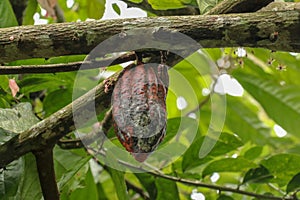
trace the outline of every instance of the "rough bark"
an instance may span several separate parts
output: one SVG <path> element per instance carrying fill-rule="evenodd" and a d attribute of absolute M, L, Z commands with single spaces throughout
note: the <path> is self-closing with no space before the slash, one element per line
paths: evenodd
<path fill-rule="evenodd" d="M 58 188 L 56 183 L 54 166 L 53 153 L 53 149 L 51 148 L 47 148 L 41 151 L 35 152 L 34 153 L 35 157 L 39 176 L 40 183 L 44 199 L 45 200 L 59 200 L 59 193 Z"/>
<path fill-rule="evenodd" d="M 75 54 L 87 54 L 100 43 L 114 35 L 119 39 L 112 43 L 107 43 L 105 48 L 110 51 L 115 52 L 126 51 L 130 45 L 124 42 L 126 38 L 135 37 L 137 35 L 126 35 L 128 30 L 146 28 L 142 35 L 146 38 L 157 39 L 164 49 L 182 50 L 182 46 L 187 45 L 175 40 L 173 44 L 163 44 L 165 38 L 157 38 L 157 35 L 164 35 L 171 37 L 179 32 L 188 36 L 200 43 L 204 48 L 219 47 L 235 47 L 239 46 L 250 47 L 261 47 L 273 50 L 284 51 L 300 52 L 300 10 L 290 10 L 288 11 L 273 11 L 239 14 L 214 15 L 196 16 L 179 16 L 152 18 L 126 19 L 99 21 L 93 21 L 73 23 L 67 23 L 32 26 L 13 27 L 0 29 L 0 63 L 21 59 L 41 57 L 47 58 L 57 56 Z M 150 40 L 138 41 L 142 45 L 146 45 Z M 273 37 L 273 33 L 278 33 L 278 37 Z M 118 49 L 115 48 L 117 42 Z"/>
<path fill-rule="evenodd" d="M 224 1 L 223 1 L 217 5 L 205 14 L 207 15 L 222 14 L 235 13 L 239 13 L 254 12 L 258 10 L 272 2 L 274 1 L 272 0 L 226 0 Z"/>

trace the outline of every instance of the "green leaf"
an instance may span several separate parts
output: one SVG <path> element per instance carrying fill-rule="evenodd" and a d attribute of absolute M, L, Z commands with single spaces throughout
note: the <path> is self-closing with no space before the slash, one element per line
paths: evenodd
<path fill-rule="evenodd" d="M 223 194 L 221 195 L 216 199 L 219 200 L 235 200 L 231 197 Z"/>
<path fill-rule="evenodd" d="M 13 197 L 16 195 L 18 188 L 24 169 L 24 163 L 22 158 L 19 159 L 14 161 L 5 167 L 5 170 L 4 168 L 2 172 L 0 169 L 0 200 L 5 199 L 10 199 L 8 198 Z"/>
<path fill-rule="evenodd" d="M 115 157 L 112 151 L 108 151 L 107 154 L 107 162 L 109 162 L 109 166 L 111 166 L 112 167 L 108 167 L 108 171 L 110 174 L 115 186 L 117 195 L 120 200 L 129 200 L 129 197 L 127 193 L 127 187 L 125 182 L 124 173 L 113 168 L 115 166 L 116 169 L 118 164 Z"/>
<path fill-rule="evenodd" d="M 1 128 L 10 132 L 16 133 L 20 133 L 31 127 L 33 125 L 39 121 L 36 117 L 32 111 L 32 108 L 31 104 L 27 103 L 20 103 L 13 108 L 11 109 L 0 109 L 0 128 Z"/>
<path fill-rule="evenodd" d="M 42 193 L 40 188 L 39 179 L 34 156 L 31 154 L 26 154 L 24 157 L 25 164 L 23 173 L 22 178 L 19 184 L 19 188 L 17 196 L 16 200 L 17 199 L 28 200 L 37 199 L 41 199 L 42 197 Z"/>
<path fill-rule="evenodd" d="M 248 170 L 248 169 L 256 167 L 256 164 L 253 163 L 241 157 L 236 157 L 238 158 L 227 158 L 211 162 L 203 171 L 202 176 L 204 177 L 207 175 L 213 174 L 215 172 L 242 172 Z"/>
<path fill-rule="evenodd" d="M 16 199 L 36 199 L 41 197 L 41 193 L 36 169 L 35 160 L 31 154 L 27 154 L 27 155 L 20 159 L 16 160 L 9 164 L 3 172 L 0 172 L 0 200 L 2 196 L 6 197 L 3 199 L 8 199 L 13 196 L 18 198 Z M 20 133 L 26 130 L 39 121 L 32 112 L 32 106 L 28 103 L 21 103 L 10 109 L 0 109 L 0 144 L 7 141 L 11 138 L 17 134 L 14 133 Z M 34 191 L 30 191 L 31 188 Z"/>
<path fill-rule="evenodd" d="M 121 11 L 117 3 L 113 3 L 112 6 L 114 11 L 119 15 L 121 14 Z"/>
<path fill-rule="evenodd" d="M 175 9 L 182 8 L 186 6 L 179 0 L 159 0 L 161 1 L 153 0 L 148 0 L 149 4 L 151 4 L 152 8 L 156 10 L 160 10 Z"/>
<path fill-rule="evenodd" d="M 32 92 L 47 90 L 47 92 L 51 92 L 55 90 L 57 90 L 61 88 L 73 88 L 74 80 L 76 76 L 76 72 L 65 72 L 67 73 L 47 74 L 35 74 L 25 75 L 24 77 L 18 84 L 20 88 L 21 92 L 27 95 Z"/>
<path fill-rule="evenodd" d="M 208 11 L 212 8 L 219 2 L 221 1 L 219 0 L 197 0 L 199 9 L 201 14 L 203 14 Z"/>
<path fill-rule="evenodd" d="M 264 166 L 260 166 L 260 167 L 252 169 L 249 170 L 245 175 L 243 181 L 243 183 L 247 183 L 251 182 L 256 183 L 263 183 L 267 182 L 272 178 L 273 178 L 272 174 L 270 174 L 270 172 Z"/>
<path fill-rule="evenodd" d="M 240 136 L 240 137 L 246 144 L 247 140 L 260 145 L 264 145 L 267 142 L 266 137 L 270 134 L 271 130 L 258 118 L 258 108 L 244 99 L 245 98 L 227 96 L 227 106 L 226 125 L 235 133 Z"/>
<path fill-rule="evenodd" d="M 223 155 L 234 150 L 243 145 L 239 138 L 238 138 L 234 135 L 227 133 L 223 132 L 217 140 L 212 138 L 210 139 L 216 141 L 215 145 L 211 151 L 209 152 L 207 156 L 202 159 L 199 158 L 199 152 L 205 137 L 202 137 L 194 141 L 190 147 L 185 153 L 183 156 L 182 167 L 184 171 L 198 166 L 202 164 L 204 164 L 211 160 L 215 157 L 218 156 Z"/>
<path fill-rule="evenodd" d="M 248 150 L 244 153 L 244 157 L 247 159 L 252 160 L 257 158 L 262 153 L 263 147 L 261 146 L 256 146 Z"/>
<path fill-rule="evenodd" d="M 275 176 L 272 180 L 272 181 L 277 183 L 281 186 L 288 184 L 288 183 L 295 175 L 299 173 L 299 169 L 300 157 L 299 155 L 287 154 L 279 154 L 271 157 L 267 159 L 262 161 L 261 164 L 270 171 L 270 173 Z"/>
<path fill-rule="evenodd" d="M 137 4 L 143 2 L 143 0 L 129 0 L 130 2 L 137 3 Z"/>
<path fill-rule="evenodd" d="M 9 83 L 9 79 L 7 75 L 1 75 L 0 78 L 0 87 L 4 90 L 6 90 L 7 89 L 9 84 L 7 83 Z"/>
<path fill-rule="evenodd" d="M 68 104 L 72 101 L 72 90 L 68 89 L 60 89 L 50 93 L 45 97 L 44 102 L 44 107 L 45 115 L 46 117 L 57 111 L 62 108 Z"/>
<path fill-rule="evenodd" d="M 10 106 L 9 102 L 4 98 L 0 97 L 0 108 L 9 108 Z"/>
<path fill-rule="evenodd" d="M 56 81 L 54 77 L 51 75 L 47 76 L 49 77 L 27 77 L 21 81 L 20 80 L 19 86 L 22 93 L 27 94 L 33 92 L 41 91 L 49 88 L 50 86 L 50 89 L 54 88 L 58 89 L 62 84 L 60 81 Z"/>
<path fill-rule="evenodd" d="M 300 190 L 300 173 L 299 173 L 295 175 L 289 182 L 287 186 L 286 191 L 288 193 L 298 191 Z"/>
<path fill-rule="evenodd" d="M 235 77 L 242 85 L 262 106 L 270 118 L 271 118 L 278 124 L 286 130 L 292 134 L 299 137 L 298 131 L 299 127 L 300 105 L 300 86 L 282 86 L 274 81 L 270 80 L 268 76 L 266 75 L 262 77 L 255 76 L 247 74 L 240 71 L 235 73 Z"/>
<path fill-rule="evenodd" d="M 34 23 L 33 15 L 35 14 L 37 9 L 38 5 L 36 0 L 28 0 L 26 8 L 24 12 L 23 18 L 22 25 L 33 25 Z"/>
<path fill-rule="evenodd" d="M 150 197 L 150 199 L 155 199 L 157 195 L 157 189 L 155 183 L 155 178 L 149 174 L 145 173 L 135 173 L 135 175 L 139 180 L 139 181 L 147 191 Z"/>
<path fill-rule="evenodd" d="M 87 164 L 90 159 L 90 157 L 85 157 L 87 158 L 83 158 L 78 162 L 74 165 L 70 169 L 63 173 L 58 183 L 58 186 L 61 191 L 71 179 L 73 179 L 77 172 L 81 169 Z"/>
<path fill-rule="evenodd" d="M 99 183 L 97 183 L 97 190 L 99 198 L 98 200 L 106 200 L 109 198 L 106 196 L 106 192 L 105 194 L 104 188 L 106 185 Z"/>
<path fill-rule="evenodd" d="M 176 118 L 168 119 L 166 136 L 163 141 L 159 146 L 158 148 L 149 158 L 153 157 L 154 158 L 159 162 L 163 161 L 167 162 L 173 160 L 174 160 L 183 154 L 188 148 L 194 139 L 198 132 L 198 124 L 197 120 L 191 118 L 185 117 L 181 117 L 183 118 Z"/>
<path fill-rule="evenodd" d="M 85 174 L 85 178 L 84 183 L 81 184 L 81 187 L 77 187 L 77 189 L 73 192 L 71 193 L 70 198 L 76 200 L 80 199 L 85 200 L 83 199 L 93 200 L 97 200 L 99 199 L 96 185 L 90 168 L 89 168 L 88 172 Z"/>
<path fill-rule="evenodd" d="M 0 3 L 0 14 L 1 12 L 0 19 L 0 28 L 10 27 L 14 26 L 18 26 L 18 24 L 17 20 L 10 3 L 9 0 L 1 0 Z"/>
<path fill-rule="evenodd" d="M 169 180 L 161 178 L 156 178 L 155 184 L 156 184 L 157 191 L 157 195 L 156 200 L 163 200 L 170 199 L 175 200 L 180 199 L 179 196 L 178 189 L 176 183 L 176 182 Z"/>
<path fill-rule="evenodd" d="M 87 14 L 88 18 L 96 19 L 100 19 L 103 15 L 105 10 L 105 2 L 107 1 L 103 0 L 90 0 L 87 4 Z"/>
<path fill-rule="evenodd" d="M 91 157 L 89 156 L 84 157 L 73 152 L 60 149 L 61 148 L 54 148 L 54 163 L 56 175 L 56 179 L 58 180 L 58 186 L 61 191 L 71 179 L 74 178 L 75 174 L 82 168 L 87 164 Z"/>

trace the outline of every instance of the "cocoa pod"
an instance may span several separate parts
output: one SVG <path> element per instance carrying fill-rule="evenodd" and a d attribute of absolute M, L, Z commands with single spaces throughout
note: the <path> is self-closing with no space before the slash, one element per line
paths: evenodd
<path fill-rule="evenodd" d="M 112 97 L 112 114 L 115 131 L 119 140 L 126 150 L 132 154 L 137 161 L 143 162 L 148 157 L 149 153 L 154 151 L 165 136 L 167 116 L 166 109 L 166 98 L 169 79 L 168 78 L 167 66 L 161 64 L 153 66 L 142 64 L 136 65 L 132 65 L 124 69 L 115 86 Z"/>

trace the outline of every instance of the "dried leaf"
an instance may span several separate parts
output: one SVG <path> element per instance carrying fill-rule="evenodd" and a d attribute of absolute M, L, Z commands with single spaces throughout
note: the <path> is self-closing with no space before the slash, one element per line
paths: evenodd
<path fill-rule="evenodd" d="M 18 91 L 19 93 L 19 88 L 15 80 L 16 79 L 9 79 L 9 87 L 11 90 L 12 96 L 15 97 L 17 93 Z"/>

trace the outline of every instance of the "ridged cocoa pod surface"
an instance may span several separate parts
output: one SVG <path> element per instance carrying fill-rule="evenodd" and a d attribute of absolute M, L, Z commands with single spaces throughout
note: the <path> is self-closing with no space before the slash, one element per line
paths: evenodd
<path fill-rule="evenodd" d="M 115 131 L 119 140 L 126 149 L 126 150 L 132 154 L 137 161 L 142 162 L 148 157 L 149 153 L 154 151 L 165 136 L 166 128 L 166 119 L 167 115 L 166 110 L 166 98 L 169 80 L 168 77 L 167 66 L 162 64 L 150 65 L 140 64 L 138 65 L 132 65 L 124 69 L 115 86 L 112 97 L 112 113 Z"/>

